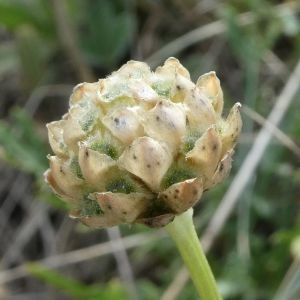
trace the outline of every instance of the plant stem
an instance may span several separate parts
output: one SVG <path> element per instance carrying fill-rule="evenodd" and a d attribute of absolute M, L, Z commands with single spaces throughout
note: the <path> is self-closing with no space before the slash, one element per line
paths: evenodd
<path fill-rule="evenodd" d="M 213 275 L 205 255 L 202 248 L 195 229 L 192 216 L 193 216 L 193 210 L 192 208 L 184 213 L 176 217 L 173 222 L 172 222 L 165 227 L 168 232 L 174 241 L 190 274 L 196 288 L 202 300 L 220 300 L 222 299 L 220 295 Z"/>

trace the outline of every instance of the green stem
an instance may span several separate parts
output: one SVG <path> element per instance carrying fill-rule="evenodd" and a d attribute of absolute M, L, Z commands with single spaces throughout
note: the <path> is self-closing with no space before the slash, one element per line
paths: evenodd
<path fill-rule="evenodd" d="M 165 227 L 167 231 L 174 241 L 178 249 L 194 283 L 202 300 L 220 300 L 222 299 L 217 288 L 215 280 L 200 243 L 195 229 L 192 216 L 193 216 L 193 210 L 192 208 L 184 213 L 176 217 L 173 222 L 172 222 Z"/>

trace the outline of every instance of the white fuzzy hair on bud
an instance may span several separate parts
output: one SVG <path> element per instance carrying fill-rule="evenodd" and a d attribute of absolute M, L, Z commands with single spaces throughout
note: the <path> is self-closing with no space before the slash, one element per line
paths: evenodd
<path fill-rule="evenodd" d="M 45 179 L 57 195 L 73 206 L 70 216 L 78 219 L 88 226 L 98 228 L 113 226 L 123 223 L 140 223 L 155 227 L 165 226 L 177 215 L 183 213 L 199 201 L 204 191 L 223 181 L 228 175 L 231 168 L 233 150 L 239 136 L 242 125 L 239 102 L 234 105 L 226 118 L 222 118 L 223 104 L 223 94 L 219 80 L 213 71 L 200 76 L 196 83 L 191 82 L 189 73 L 176 58 L 170 58 L 153 72 L 144 62 L 130 61 L 109 76 L 94 83 L 82 83 L 76 86 L 70 98 L 70 109 L 60 120 L 47 124 L 49 141 L 55 156 L 49 156 L 50 167 L 45 173 Z"/>

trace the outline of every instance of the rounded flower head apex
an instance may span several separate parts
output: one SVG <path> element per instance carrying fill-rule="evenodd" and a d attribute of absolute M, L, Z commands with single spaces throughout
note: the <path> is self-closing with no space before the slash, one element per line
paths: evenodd
<path fill-rule="evenodd" d="M 50 167 L 45 173 L 45 180 L 57 195 L 72 206 L 70 216 L 79 220 L 90 227 L 101 228 L 126 223 L 140 223 L 155 227 L 163 226 L 172 221 L 174 217 L 194 206 L 200 199 L 204 191 L 223 181 L 230 172 L 234 148 L 241 130 L 240 104 L 236 103 L 225 118 L 222 117 L 223 105 L 223 94 L 219 80 L 213 71 L 200 76 L 196 83 L 191 81 L 189 71 L 175 58 L 170 58 L 153 72 L 144 62 L 130 61 L 109 76 L 94 83 L 81 83 L 75 87 L 71 96 L 69 111 L 59 120 L 47 124 L 50 145 L 55 155 L 49 157 Z"/>

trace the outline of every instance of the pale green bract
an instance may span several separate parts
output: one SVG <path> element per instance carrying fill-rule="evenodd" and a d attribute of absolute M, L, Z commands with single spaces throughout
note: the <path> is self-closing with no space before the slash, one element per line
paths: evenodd
<path fill-rule="evenodd" d="M 164 226 L 173 220 L 174 216 L 182 213 L 194 205 L 201 198 L 203 191 L 207 190 L 223 180 L 230 172 L 233 150 L 242 127 L 239 102 L 233 106 L 226 119 L 222 119 L 223 95 L 219 81 L 214 72 L 204 74 L 193 84 L 187 71 L 176 58 L 169 58 L 163 65 L 152 72 L 146 63 L 135 61 L 130 61 L 106 78 L 94 83 L 83 83 L 76 86 L 70 99 L 70 107 L 68 112 L 61 120 L 52 122 L 47 125 L 50 144 L 55 156 L 49 156 L 50 167 L 45 174 L 46 180 L 56 194 L 73 207 L 70 215 L 89 226 L 98 228 L 113 226 L 123 223 L 141 223 L 154 227 Z"/>

